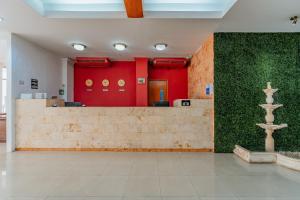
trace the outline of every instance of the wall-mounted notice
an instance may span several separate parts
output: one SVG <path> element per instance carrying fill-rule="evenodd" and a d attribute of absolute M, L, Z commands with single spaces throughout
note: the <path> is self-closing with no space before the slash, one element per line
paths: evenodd
<path fill-rule="evenodd" d="M 146 80 L 145 82 L 145 78 L 137 78 L 138 85 L 139 84 L 145 84 Z"/>
<path fill-rule="evenodd" d="M 31 79 L 31 89 L 38 89 L 38 79 Z"/>
<path fill-rule="evenodd" d="M 209 96 L 213 94 L 213 84 L 207 84 L 205 90 L 206 97 L 207 96 Z"/>

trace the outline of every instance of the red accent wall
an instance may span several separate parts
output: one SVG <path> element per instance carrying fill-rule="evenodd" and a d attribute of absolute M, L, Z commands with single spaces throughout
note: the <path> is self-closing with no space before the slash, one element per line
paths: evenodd
<path fill-rule="evenodd" d="M 148 106 L 148 58 L 135 58 L 136 62 L 136 106 Z M 140 78 L 145 78 L 145 84 L 138 84 L 137 79 Z"/>
<path fill-rule="evenodd" d="M 184 99 L 188 98 L 188 72 L 187 68 L 177 69 L 159 69 L 149 68 L 149 80 L 167 80 L 168 82 L 168 99 L 169 97 L 170 106 L 173 106 L 173 101 L 176 99 Z"/>
<path fill-rule="evenodd" d="M 111 67 L 98 68 L 80 67 L 80 64 L 75 64 L 74 73 L 74 100 L 81 102 L 89 106 L 119 106 L 117 107 L 126 106 L 136 106 L 136 83 L 135 79 L 136 69 L 136 65 L 134 61 L 116 61 L 112 63 Z M 118 79 L 124 79 L 126 83 L 124 92 L 119 92 Z M 107 78 L 110 82 L 107 92 L 102 91 L 102 80 Z M 90 89 L 93 91 L 88 91 L 88 89 L 85 85 L 85 79 L 93 79 L 94 85 Z"/>

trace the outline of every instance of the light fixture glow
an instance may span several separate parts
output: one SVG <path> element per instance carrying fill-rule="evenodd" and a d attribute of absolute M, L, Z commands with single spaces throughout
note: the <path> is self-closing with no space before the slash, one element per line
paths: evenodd
<path fill-rule="evenodd" d="M 0 22 L 3 22 L 4 20 L 4 18 L 0 17 Z"/>
<path fill-rule="evenodd" d="M 116 50 L 120 51 L 124 51 L 127 47 L 127 45 L 123 43 L 116 43 L 113 45 Z"/>
<path fill-rule="evenodd" d="M 73 48 L 78 51 L 84 51 L 86 49 L 86 45 L 81 44 L 77 43 L 73 43 L 75 44 L 72 44 Z"/>
<path fill-rule="evenodd" d="M 154 45 L 155 49 L 159 51 L 162 51 L 166 49 L 168 45 L 164 43 L 158 43 Z"/>
<path fill-rule="evenodd" d="M 7 174 L 5 170 L 2 170 L 1 173 L 2 176 L 6 176 L 6 174 Z"/>

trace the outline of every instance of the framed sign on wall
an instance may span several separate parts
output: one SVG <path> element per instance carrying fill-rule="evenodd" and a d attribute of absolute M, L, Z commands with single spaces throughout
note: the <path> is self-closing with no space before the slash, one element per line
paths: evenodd
<path fill-rule="evenodd" d="M 138 85 L 139 84 L 145 84 L 146 83 L 146 79 L 144 78 L 137 78 Z"/>
<path fill-rule="evenodd" d="M 38 79 L 31 79 L 31 89 L 38 89 Z"/>

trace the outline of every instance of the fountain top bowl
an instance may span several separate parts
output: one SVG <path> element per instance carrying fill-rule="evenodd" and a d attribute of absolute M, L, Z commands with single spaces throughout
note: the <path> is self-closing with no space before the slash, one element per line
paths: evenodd
<path fill-rule="evenodd" d="M 286 124 L 282 124 L 278 125 L 270 124 L 258 123 L 260 124 L 255 124 L 258 126 L 264 129 L 271 130 L 277 130 L 288 127 L 288 125 Z"/>
<path fill-rule="evenodd" d="M 273 110 L 283 106 L 282 104 L 263 104 L 259 105 L 259 106 L 265 109 L 272 109 Z"/>

